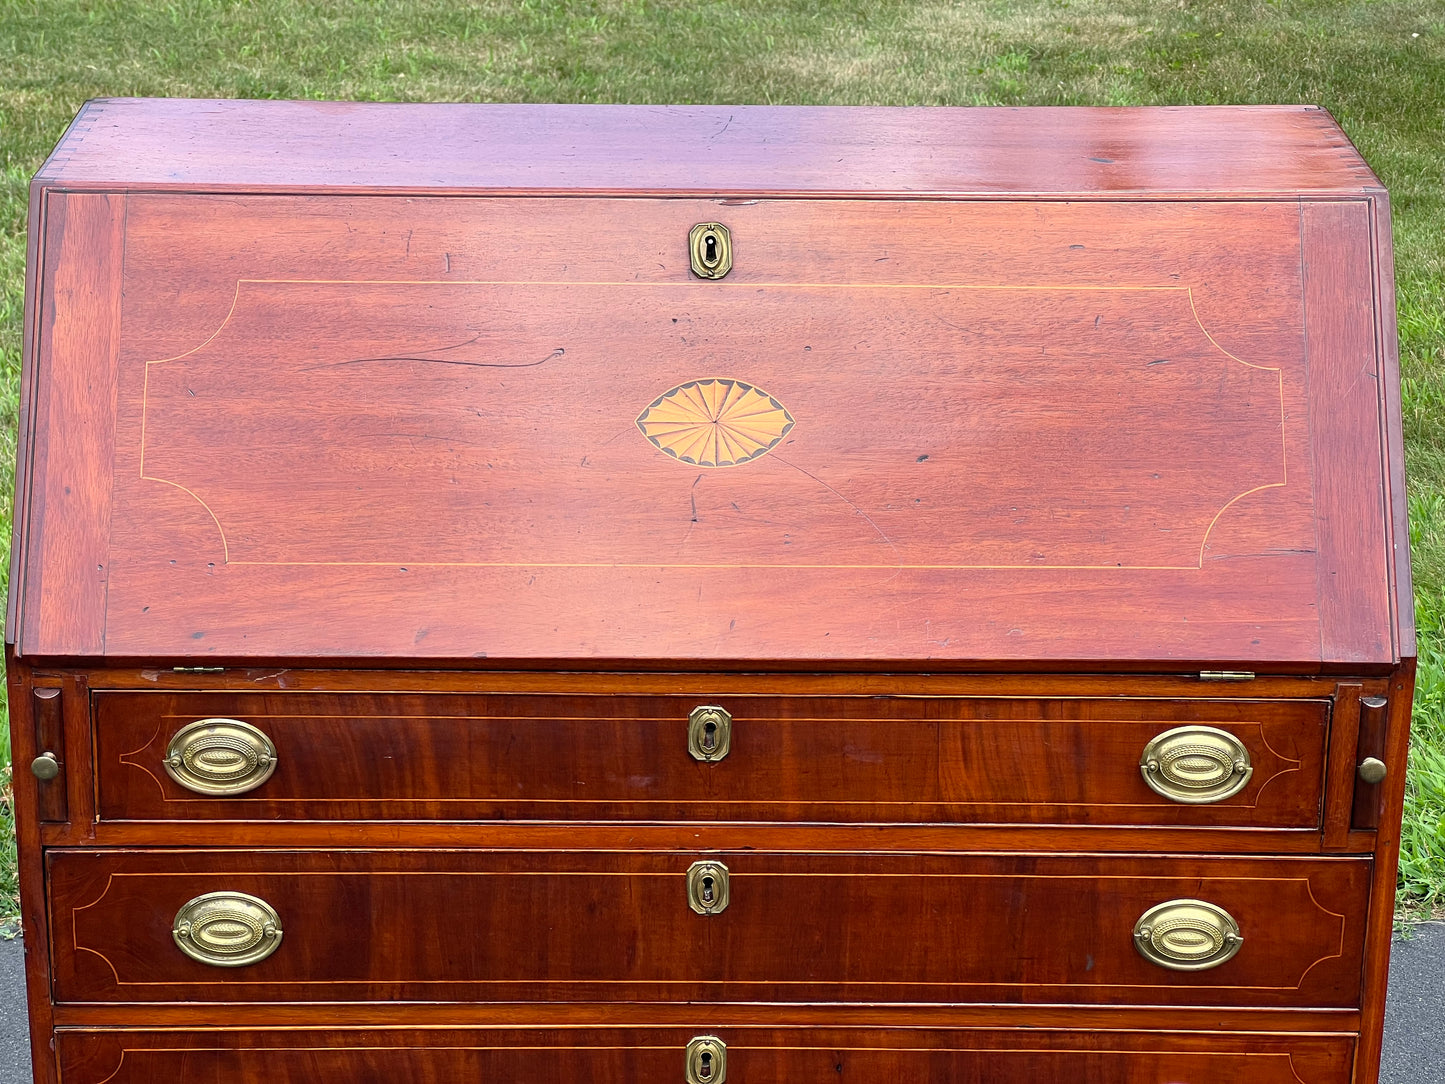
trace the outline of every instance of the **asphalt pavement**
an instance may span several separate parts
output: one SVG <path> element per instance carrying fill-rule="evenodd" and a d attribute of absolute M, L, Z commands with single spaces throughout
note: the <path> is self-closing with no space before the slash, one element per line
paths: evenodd
<path fill-rule="evenodd" d="M 1427 924 L 1413 928 L 1408 938 L 1395 941 L 1392 954 L 1381 1084 L 1445 1084 L 1445 924 Z M 22 967 L 23 947 L 18 939 L 11 942 L 0 941 L 0 1084 L 31 1084 Z"/>

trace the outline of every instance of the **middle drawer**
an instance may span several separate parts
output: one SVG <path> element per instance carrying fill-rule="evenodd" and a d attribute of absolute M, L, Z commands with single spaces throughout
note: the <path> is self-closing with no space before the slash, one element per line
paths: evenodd
<path fill-rule="evenodd" d="M 1041 1003 L 1354 1007 L 1357 1003 L 1371 861 L 1366 859 L 779 853 L 386 851 L 67 851 L 48 854 L 56 999 L 63 1002 L 515 1001 Z"/>
<path fill-rule="evenodd" d="M 291 820 L 398 819 L 1025 823 L 1313 828 L 1319 824 L 1329 703 L 1325 700 L 820 696 L 816 697 L 467 694 L 177 693 L 113 691 L 94 694 L 101 819 Z"/>

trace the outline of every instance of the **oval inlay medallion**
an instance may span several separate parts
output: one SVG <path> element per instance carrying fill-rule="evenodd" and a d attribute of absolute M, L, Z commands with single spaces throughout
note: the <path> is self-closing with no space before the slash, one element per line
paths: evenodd
<path fill-rule="evenodd" d="M 635 420 L 640 431 L 656 448 L 686 464 L 705 467 L 729 467 L 756 459 L 775 447 L 795 424 L 792 416 L 773 396 L 754 386 L 734 379 L 712 378 L 685 383 L 659 396 Z"/>

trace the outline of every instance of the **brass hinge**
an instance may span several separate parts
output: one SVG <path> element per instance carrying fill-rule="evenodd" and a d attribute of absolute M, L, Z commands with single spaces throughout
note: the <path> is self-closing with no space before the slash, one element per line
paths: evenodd
<path fill-rule="evenodd" d="M 173 667 L 173 672 L 180 673 L 215 673 L 224 672 L 225 667 L 215 666 L 213 667 L 201 666 L 188 667 L 182 666 Z"/>
<path fill-rule="evenodd" d="M 1199 680 L 1215 682 L 1247 682 L 1255 679 L 1255 673 L 1248 671 L 1199 671 Z"/>

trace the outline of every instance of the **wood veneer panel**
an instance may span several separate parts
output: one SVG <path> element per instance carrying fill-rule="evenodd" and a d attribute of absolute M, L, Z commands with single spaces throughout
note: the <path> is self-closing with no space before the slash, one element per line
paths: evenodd
<path fill-rule="evenodd" d="M 44 260 L 38 287 L 38 341 L 32 347 L 36 377 L 29 408 L 33 414 L 29 471 L 21 470 L 32 486 L 25 502 L 25 574 L 14 589 L 21 592 L 22 643 L 42 644 L 55 655 L 89 655 L 103 652 L 108 571 L 111 498 L 125 212 L 125 197 L 111 194 L 53 194 L 46 198 Z"/>
<path fill-rule="evenodd" d="M 1297 208 L 1284 204 L 1062 204 L 817 201 L 479 200 L 131 197 L 107 649 L 117 655 L 857 660 L 957 663 L 973 660 L 1249 661 L 1309 667 L 1320 663 Z M 635 419 L 668 390 L 713 377 L 744 381 L 773 395 L 795 422 L 769 452 L 730 468 L 694 468 L 654 447 Z M 720 284 L 691 279 L 681 255 L 688 224 L 724 211 L 735 232 L 736 270 Z"/>
<path fill-rule="evenodd" d="M 1319 829 L 1202 828 L 1036 824 L 999 825 L 888 823 L 820 824 L 816 823 L 591 821 L 410 821 L 377 819 L 318 821 L 246 821 L 102 821 L 98 823 L 42 826 L 41 839 L 46 847 L 131 847 L 175 845 L 177 831 L 184 831 L 187 844 L 202 847 L 254 847 L 259 829 L 269 845 L 297 848 L 354 847 L 425 847 L 518 850 L 595 847 L 606 850 L 745 849 L 815 852 L 903 852 L 926 851 L 998 852 L 1168 853 L 1310 855 L 1323 851 Z M 1342 850 L 1359 854 L 1372 852 L 1374 833 L 1351 833 Z"/>
<path fill-rule="evenodd" d="M 1360 662 L 1399 650 L 1394 642 L 1387 503 L 1382 422 L 1382 373 L 1374 292 L 1374 254 L 1368 201 L 1301 204 L 1306 316 L 1306 342 L 1310 373 L 1310 410 L 1315 460 L 1315 503 L 1317 511 L 1321 655 L 1340 662 Z"/>
<path fill-rule="evenodd" d="M 1141 109 L 912 109 L 718 106 L 430 105 L 351 103 L 103 99 L 91 102 L 40 173 L 48 184 L 238 189 L 283 188 L 491 191 L 641 191 L 750 196 L 769 193 L 1110 193 L 1359 191 L 1379 184 L 1327 112 L 1311 106 Z"/>
<path fill-rule="evenodd" d="M 1067 823 L 1307 827 L 1319 825 L 1327 710 L 1325 701 L 970 700 L 934 699 L 567 697 L 356 696 L 103 693 L 95 697 L 101 817 L 111 819 L 578 819 Z M 164 773 L 163 762 L 172 733 L 199 718 L 241 719 L 263 730 L 277 748 L 276 773 L 257 790 L 217 801 L 187 790 Z M 1208 806 L 1174 803 L 1145 786 L 1138 765 L 1143 748 L 1158 734 L 1189 723 L 1224 729 L 1238 737 L 1251 756 L 1253 775 L 1240 794 Z M 687 751 L 687 718 L 701 703 L 721 706 L 733 715 L 731 751 L 723 762 L 700 764 Z"/>
<path fill-rule="evenodd" d="M 832 1003 L 814 1005 L 766 1003 L 712 1003 L 705 1006 L 708 1026 L 721 1027 L 877 1028 L 1006 1029 L 1016 1034 L 1035 1034 L 1047 1029 L 1090 1032 L 1169 1031 L 1353 1035 L 1361 1024 L 1358 1010 L 1047 1005 L 995 1004 L 902 1005 Z M 146 1027 L 174 1031 L 190 1029 L 270 1030 L 342 1028 L 431 1028 L 696 1027 L 698 1006 L 680 1003 L 561 1002 L 557 1003 L 357 1003 L 266 1004 L 248 1003 L 198 1005 L 150 1003 L 145 1006 Z M 60 1005 L 55 1008 L 56 1027 L 83 1029 L 132 1029 L 137 1026 L 134 1005 Z"/>
<path fill-rule="evenodd" d="M 1402 770 L 1409 758 L 1409 734 L 1415 677 L 1415 659 L 1408 659 L 1386 689 L 1388 700 L 1383 756 L 1389 772 L 1377 789 L 1380 813 L 1374 839 L 1375 855 L 1362 994 L 1362 1018 L 1357 1059 L 1358 1084 L 1376 1084 L 1383 1034 L 1401 835 L 1406 772 Z"/>
<path fill-rule="evenodd" d="M 732 871 L 731 903 L 721 915 L 697 916 L 686 906 L 685 871 L 698 854 L 394 852 L 70 852 L 49 853 L 57 1002 L 488 1000 L 1011 1002 L 1352 1007 L 1357 1004 L 1370 862 L 1356 859 L 1151 859 L 1042 856 L 879 856 L 720 854 Z M 170 926 L 180 905 L 204 892 L 244 891 L 268 900 L 281 917 L 284 940 L 275 955 L 243 969 L 218 969 L 190 960 L 171 944 Z M 1133 923 L 1149 907 L 1173 898 L 1203 898 L 1227 909 L 1240 924 L 1246 947 L 1225 965 L 1205 972 L 1171 973 L 1145 961 L 1132 945 Z"/>
<path fill-rule="evenodd" d="M 15 492 L 12 515 L 12 544 L 9 563 L 9 582 L 12 586 L 7 592 L 5 615 L 5 644 L 14 645 L 20 634 L 18 605 L 27 564 L 28 524 L 32 503 L 32 481 L 35 458 L 32 448 L 37 420 L 32 404 L 37 393 L 36 343 L 39 336 L 37 321 L 39 311 L 40 273 L 42 263 L 46 194 L 42 186 L 32 182 L 27 212 L 22 335 L 22 364 L 17 415 Z"/>
<path fill-rule="evenodd" d="M 30 1022 L 30 1052 L 37 1084 L 53 1084 L 56 1078 L 51 1042 L 54 1007 L 50 997 L 51 958 L 42 947 L 48 945 L 48 914 L 45 895 L 45 875 L 40 838 L 40 808 L 39 781 L 25 768 L 40 751 L 36 746 L 34 677 L 26 662 L 15 657 L 12 645 L 6 644 L 5 653 L 12 763 L 23 767 L 12 774 L 14 823 L 16 837 L 20 903 L 24 917 L 27 949 L 24 956 L 25 994 L 23 1003 Z M 56 679 L 46 678 L 45 684 L 52 684 Z"/>
<path fill-rule="evenodd" d="M 292 1084 L 318 1084 L 338 1080 L 395 1084 L 447 1084 L 459 1080 L 514 1080 L 537 1084 L 562 1084 L 580 1079 L 669 1084 L 680 1079 L 686 1042 L 696 1034 L 717 1034 L 727 1045 L 727 1080 L 743 1084 L 768 1081 L 811 1082 L 936 1081 L 951 1084 L 1009 1084 L 1054 1079 L 1082 1079 L 1094 1084 L 1152 1084 L 1163 1079 L 1194 1084 L 1246 1078 L 1259 1084 L 1340 1084 L 1348 1080 L 1352 1041 L 1348 1036 L 1284 1036 L 1229 1033 L 1177 1034 L 939 1030 L 708 1028 L 705 1009 L 698 1009 L 699 1029 L 667 1028 L 436 1030 L 414 1031 L 317 1031 L 59 1032 L 57 1040 L 65 1084 L 146 1084 L 155 1079 L 202 1080 L 223 1084 L 282 1079 Z"/>
<path fill-rule="evenodd" d="M 1417 655 L 1409 537 L 1407 489 L 1406 485 L 1401 390 L 1392 231 L 1389 194 L 1382 190 L 1369 199 L 1371 234 L 1374 250 L 1374 274 L 1379 366 L 1382 390 L 1381 412 L 1384 424 L 1387 470 L 1385 474 L 1390 547 L 1391 599 L 1395 616 L 1397 651 L 1402 659 L 1413 659 Z"/>
<path fill-rule="evenodd" d="M 134 668 L 84 668 L 80 670 L 91 689 L 185 692 L 282 692 L 365 693 L 415 692 L 675 695 L 708 701 L 719 696 L 867 696 L 877 698 L 977 697 L 1064 698 L 1101 698 L 1130 697 L 1223 700 L 1240 698 L 1329 698 L 1337 692 L 1336 678 L 1261 674 L 1249 683 L 1202 682 L 1197 674 L 995 673 L 915 673 L 891 671 L 785 672 L 763 670 L 755 665 L 747 671 L 676 672 L 641 669 L 621 672 L 581 666 L 563 671 L 482 669 L 478 664 L 458 664 L 436 669 L 394 665 L 378 670 L 381 660 L 366 660 L 367 665 L 344 669 L 246 666 L 205 669 L 142 666 Z M 56 675 L 66 671 L 44 668 L 37 674 Z"/>

